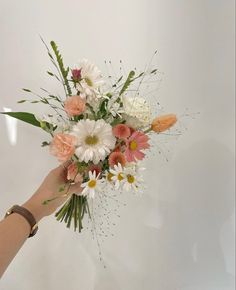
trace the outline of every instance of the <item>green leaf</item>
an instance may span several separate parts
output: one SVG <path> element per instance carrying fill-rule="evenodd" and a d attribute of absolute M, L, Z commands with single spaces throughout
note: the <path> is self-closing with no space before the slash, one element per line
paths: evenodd
<path fill-rule="evenodd" d="M 25 100 L 21 100 L 16 103 L 23 103 L 27 101 Z"/>
<path fill-rule="evenodd" d="M 130 72 L 119 94 L 120 95 L 122 95 L 128 88 L 133 81 L 133 79 L 135 75 L 135 71 L 130 71 Z"/>
<path fill-rule="evenodd" d="M 22 90 L 27 92 L 31 92 L 31 90 L 26 88 L 22 88 Z"/>
<path fill-rule="evenodd" d="M 41 145 L 41 147 L 49 146 L 51 144 L 49 142 L 45 141 L 43 141 Z"/>
<path fill-rule="evenodd" d="M 112 86 L 112 87 L 116 87 L 123 78 L 123 76 L 121 76 Z"/>
<path fill-rule="evenodd" d="M 38 127 L 40 127 L 40 123 L 35 117 L 33 114 L 26 112 L 0 112 L 2 114 L 8 115 L 12 117 L 25 122 L 35 126 Z"/>
<path fill-rule="evenodd" d="M 47 74 L 51 76 L 55 76 L 54 75 L 52 72 L 48 71 L 47 70 Z"/>

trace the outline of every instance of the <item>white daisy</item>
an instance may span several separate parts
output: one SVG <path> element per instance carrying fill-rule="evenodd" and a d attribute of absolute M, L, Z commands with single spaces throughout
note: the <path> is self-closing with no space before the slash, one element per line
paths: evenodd
<path fill-rule="evenodd" d="M 141 183 L 143 180 L 140 174 L 140 170 L 142 170 L 142 168 L 140 168 L 136 165 L 132 166 L 129 166 L 125 168 L 124 173 L 125 173 L 124 175 L 123 188 L 127 191 L 133 190 L 137 191 L 141 184 Z"/>
<path fill-rule="evenodd" d="M 124 179 L 125 175 L 124 170 L 121 164 L 119 162 L 118 165 L 115 165 L 114 168 L 110 168 L 109 170 L 111 174 L 113 174 L 113 177 L 112 175 L 111 180 L 114 182 L 115 186 L 115 189 L 117 189 L 121 188 L 124 182 Z"/>
<path fill-rule="evenodd" d="M 114 180 L 113 182 L 112 177 L 115 175 L 108 170 L 105 172 L 105 179 L 108 185 L 109 183 L 110 185 L 113 184 L 114 186 Z"/>
<path fill-rule="evenodd" d="M 96 173 L 94 170 L 93 173 L 90 171 L 89 172 L 89 180 L 86 182 L 81 184 L 81 187 L 84 188 L 81 194 L 82 195 L 87 196 L 87 194 L 89 198 L 93 198 L 95 197 L 95 193 L 100 191 L 101 189 L 101 185 L 102 181 L 101 179 L 97 179 L 99 178 L 99 173 L 97 177 L 96 174 Z"/>
<path fill-rule="evenodd" d="M 96 165 L 99 161 L 103 161 L 110 152 L 115 147 L 116 139 L 113 135 L 111 125 L 107 123 L 102 119 L 96 121 L 94 120 L 90 120 L 86 119 L 80 121 L 74 126 L 71 133 L 77 137 L 77 147 L 75 153 L 79 159 L 79 161 L 83 161 L 87 163 L 91 161 Z"/>

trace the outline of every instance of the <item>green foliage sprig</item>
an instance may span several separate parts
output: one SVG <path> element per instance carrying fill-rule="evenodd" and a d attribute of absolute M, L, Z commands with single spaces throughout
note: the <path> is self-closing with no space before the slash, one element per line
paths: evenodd
<path fill-rule="evenodd" d="M 68 79 L 69 67 L 68 67 L 65 69 L 63 61 L 63 59 L 59 50 L 58 47 L 54 41 L 51 41 L 50 44 L 54 53 L 55 54 L 58 65 L 66 87 L 67 93 L 69 96 L 72 95 L 72 91 L 70 87 L 70 85 Z"/>

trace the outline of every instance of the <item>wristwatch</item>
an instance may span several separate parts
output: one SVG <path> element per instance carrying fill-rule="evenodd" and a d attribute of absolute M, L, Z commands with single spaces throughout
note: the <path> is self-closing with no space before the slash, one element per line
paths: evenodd
<path fill-rule="evenodd" d="M 27 220 L 30 225 L 31 229 L 29 237 L 31 237 L 35 235 L 38 230 L 38 225 L 34 217 L 30 211 L 23 207 L 18 205 L 14 205 L 6 212 L 5 217 L 5 218 L 12 214 L 12 213 L 16 213 L 22 216 Z"/>

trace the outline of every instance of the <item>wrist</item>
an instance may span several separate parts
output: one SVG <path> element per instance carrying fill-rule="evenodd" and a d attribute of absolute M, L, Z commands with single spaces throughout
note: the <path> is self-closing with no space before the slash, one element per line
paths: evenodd
<path fill-rule="evenodd" d="M 37 223 L 44 217 L 43 210 L 43 205 L 37 203 L 30 199 L 31 200 L 26 201 L 22 206 L 23 207 L 30 211 L 31 213 L 34 217 Z"/>

